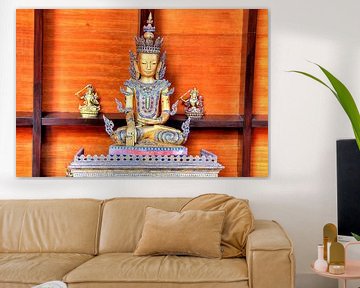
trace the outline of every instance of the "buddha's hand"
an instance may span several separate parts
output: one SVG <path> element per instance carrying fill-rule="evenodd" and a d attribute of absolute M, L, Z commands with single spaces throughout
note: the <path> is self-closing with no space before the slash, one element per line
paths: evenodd
<path fill-rule="evenodd" d="M 136 134 L 136 128 L 134 123 L 128 123 L 128 126 L 126 130 L 126 145 L 129 146 L 134 146 L 136 142 L 137 135 Z"/>

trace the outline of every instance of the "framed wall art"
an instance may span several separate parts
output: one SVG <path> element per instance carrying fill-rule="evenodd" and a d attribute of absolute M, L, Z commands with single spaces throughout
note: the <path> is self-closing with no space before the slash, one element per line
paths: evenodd
<path fill-rule="evenodd" d="M 16 176 L 21 177 L 57 176 L 91 177 L 268 177 L 268 11 L 264 9 L 201 9 L 179 9 L 175 10 L 157 9 L 124 10 L 66 9 L 17 9 L 16 14 Z"/>

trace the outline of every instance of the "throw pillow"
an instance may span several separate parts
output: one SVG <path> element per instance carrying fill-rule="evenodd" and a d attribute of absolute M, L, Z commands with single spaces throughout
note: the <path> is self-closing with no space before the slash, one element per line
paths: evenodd
<path fill-rule="evenodd" d="M 221 258 L 221 253 L 220 243 L 225 213 L 224 211 L 207 211 L 191 210 L 183 212 L 170 212 L 150 207 L 146 207 L 145 220 L 141 237 L 133 254 L 138 256 L 151 255 L 188 255 L 212 258 Z"/>
<path fill-rule="evenodd" d="M 222 253 L 222 258 L 241 257 L 246 256 L 246 243 L 248 234 L 254 230 L 254 218 L 248 204 L 248 200 L 241 200 L 225 194 L 203 194 L 191 200 L 182 207 L 181 211 L 196 210 L 201 210 L 214 211 L 221 210 L 225 211 L 225 217 L 221 243 Z"/>

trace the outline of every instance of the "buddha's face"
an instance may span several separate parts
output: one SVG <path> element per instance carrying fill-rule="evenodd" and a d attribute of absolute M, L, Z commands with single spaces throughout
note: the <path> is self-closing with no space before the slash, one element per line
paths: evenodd
<path fill-rule="evenodd" d="M 141 76 L 150 77 L 154 77 L 156 73 L 159 57 L 157 54 L 150 54 L 140 53 L 139 56 L 138 61 L 139 71 L 141 75 Z"/>

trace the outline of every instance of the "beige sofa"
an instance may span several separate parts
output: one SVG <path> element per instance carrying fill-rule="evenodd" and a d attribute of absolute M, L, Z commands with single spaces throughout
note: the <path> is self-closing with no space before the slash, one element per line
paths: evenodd
<path fill-rule="evenodd" d="M 61 280 L 67 283 L 69 287 L 80 288 L 84 287 L 155 288 L 240 288 L 244 287 L 261 288 L 294 288 L 294 258 L 291 242 L 282 228 L 275 222 L 267 220 L 256 220 L 255 229 L 248 237 L 246 258 L 216 259 L 182 256 L 133 256 L 133 252 L 141 235 L 143 223 L 145 207 L 150 206 L 170 211 L 178 211 L 189 199 L 182 198 L 117 198 L 104 201 L 90 199 L 64 200 L 0 200 L 0 287 L 28 287 L 51 280 Z"/>

